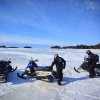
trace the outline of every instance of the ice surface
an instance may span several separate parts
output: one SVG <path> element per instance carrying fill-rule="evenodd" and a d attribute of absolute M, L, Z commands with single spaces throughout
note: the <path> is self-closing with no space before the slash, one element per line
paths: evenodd
<path fill-rule="evenodd" d="M 100 78 L 92 78 L 94 79 L 88 78 L 88 72 L 81 72 L 80 74 L 76 73 L 73 69 L 73 67 L 79 67 L 80 65 L 83 61 L 85 54 L 86 56 L 85 51 L 87 50 L 77 49 L 71 49 L 59 50 L 52 49 L 54 50 L 49 49 L 45 49 L 19 48 L 0 48 L 0 60 L 4 60 L 11 59 L 12 63 L 11 63 L 14 68 L 18 65 L 18 69 L 14 72 L 9 74 L 8 81 L 7 83 L 0 83 L 0 100 L 100 100 Z M 47 66 L 52 64 L 54 54 L 58 54 L 66 60 L 66 69 L 63 71 L 64 75 L 64 79 L 62 83 L 63 84 L 62 86 L 58 86 L 56 82 L 56 81 L 52 83 L 49 83 L 34 79 L 31 79 L 29 76 L 29 79 L 25 80 L 18 78 L 16 74 L 17 74 L 17 72 L 21 73 L 25 68 L 26 67 L 28 62 L 31 58 L 32 57 L 33 59 L 37 59 L 40 61 L 36 63 L 42 66 L 46 65 Z M 92 51 L 100 56 L 100 50 L 96 49 L 98 50 L 93 49 L 95 50 L 90 50 Z"/>

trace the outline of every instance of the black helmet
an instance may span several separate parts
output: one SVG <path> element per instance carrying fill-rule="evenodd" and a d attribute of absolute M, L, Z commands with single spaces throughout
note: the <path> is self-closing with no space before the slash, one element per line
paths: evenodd
<path fill-rule="evenodd" d="M 91 51 L 89 50 L 86 51 L 87 54 L 91 54 Z"/>
<path fill-rule="evenodd" d="M 54 55 L 54 59 L 58 58 L 59 56 L 60 55 L 56 54 Z"/>

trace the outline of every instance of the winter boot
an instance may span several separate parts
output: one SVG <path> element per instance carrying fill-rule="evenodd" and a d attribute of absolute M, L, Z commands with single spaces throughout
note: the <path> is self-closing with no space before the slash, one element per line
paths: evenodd
<path fill-rule="evenodd" d="M 61 85 L 61 80 L 57 80 L 57 84 L 60 85 Z"/>

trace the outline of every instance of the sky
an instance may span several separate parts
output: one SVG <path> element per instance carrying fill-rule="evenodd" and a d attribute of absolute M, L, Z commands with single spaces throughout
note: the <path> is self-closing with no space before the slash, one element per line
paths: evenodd
<path fill-rule="evenodd" d="M 11 44 L 15 45 L 19 44 L 19 45 L 23 44 L 32 45 L 49 45 L 47 46 L 58 45 L 62 46 L 71 45 L 84 44 L 88 45 L 92 45 L 100 43 L 100 0 L 0 0 L 0 44 L 2 45 L 3 43 L 7 44 Z"/>

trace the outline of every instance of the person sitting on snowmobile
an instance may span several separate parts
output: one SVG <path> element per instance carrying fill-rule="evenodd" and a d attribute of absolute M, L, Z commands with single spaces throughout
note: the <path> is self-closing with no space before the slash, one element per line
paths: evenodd
<path fill-rule="evenodd" d="M 61 85 L 61 81 L 63 80 L 63 73 L 62 72 L 64 68 L 65 70 L 66 62 L 61 56 L 60 58 L 58 54 L 55 54 L 54 56 L 54 60 L 51 65 L 51 70 L 55 64 L 56 65 L 57 77 L 57 81 L 58 85 Z"/>
<path fill-rule="evenodd" d="M 87 49 L 86 54 L 88 54 L 88 56 L 85 60 L 87 61 L 88 67 L 87 69 L 89 73 L 89 77 L 92 78 L 94 78 L 96 75 L 95 70 L 94 70 L 96 66 L 97 61 L 95 60 L 96 58 L 95 59 L 95 54 L 93 53 L 89 50 L 88 51 Z"/>

